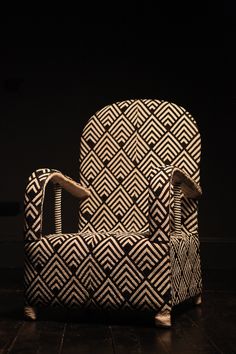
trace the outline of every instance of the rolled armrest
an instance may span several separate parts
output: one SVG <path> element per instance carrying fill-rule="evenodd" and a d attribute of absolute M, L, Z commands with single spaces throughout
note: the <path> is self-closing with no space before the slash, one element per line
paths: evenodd
<path fill-rule="evenodd" d="M 64 189 L 74 196 L 82 200 L 86 199 L 90 194 L 90 190 L 84 187 L 80 184 L 73 180 L 69 177 L 63 174 L 59 171 L 53 169 L 43 168 L 44 169 L 39 169 L 32 173 L 27 184 L 25 193 L 24 204 L 24 222 L 25 240 L 29 241 L 41 239 L 42 235 L 42 227 L 43 207 L 45 192 L 46 187 L 49 181 L 50 181 Z"/>
<path fill-rule="evenodd" d="M 59 172 L 52 172 L 50 175 L 48 180 L 50 180 L 54 183 L 58 184 L 65 190 L 75 197 L 81 199 L 79 200 L 84 200 L 90 196 L 90 191 L 89 189 L 84 187 L 80 184 L 75 181 L 74 180 L 58 171 Z"/>
<path fill-rule="evenodd" d="M 173 185 L 174 184 L 180 184 L 183 194 L 188 198 L 198 199 L 202 194 L 202 190 L 201 188 L 193 179 L 180 169 L 176 167 L 173 167 L 172 178 Z"/>

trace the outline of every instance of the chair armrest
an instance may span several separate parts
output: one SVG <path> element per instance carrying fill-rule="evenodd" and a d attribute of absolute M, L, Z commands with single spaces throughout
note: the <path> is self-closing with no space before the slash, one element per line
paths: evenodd
<path fill-rule="evenodd" d="M 75 181 L 71 178 L 65 175 L 58 171 L 56 172 L 52 172 L 49 177 L 48 182 L 50 179 L 53 183 L 58 184 L 65 190 L 75 197 L 81 200 L 83 200 L 87 199 L 90 195 L 90 190 L 87 188 L 82 186 L 82 185 Z"/>
<path fill-rule="evenodd" d="M 24 202 L 24 226 L 25 240 L 28 241 L 39 240 L 42 236 L 42 229 L 43 207 L 45 192 L 46 187 L 49 181 L 52 181 L 55 185 L 68 191 L 68 192 L 81 200 L 83 200 L 90 196 L 90 190 L 84 187 L 59 171 L 52 169 L 45 168 L 43 169 L 39 169 L 32 173 L 29 178 L 25 193 Z M 59 206 L 58 202 L 55 201 L 55 205 Z"/>
<path fill-rule="evenodd" d="M 198 199 L 202 194 L 202 190 L 200 186 L 195 182 L 193 178 L 192 178 L 180 169 L 176 167 L 173 166 L 172 175 L 172 183 L 175 184 L 180 184 L 180 186 L 184 195 L 188 198 Z"/>
<path fill-rule="evenodd" d="M 152 241 L 166 243 L 168 244 L 170 235 L 174 227 L 174 217 L 173 213 L 174 209 L 174 190 L 175 186 L 180 186 L 184 195 L 188 198 L 192 211 L 190 212 L 195 212 L 197 200 L 194 199 L 199 198 L 202 193 L 200 186 L 188 175 L 180 169 L 174 166 L 161 166 L 153 171 L 150 176 L 149 183 L 149 216 L 150 238 Z"/>

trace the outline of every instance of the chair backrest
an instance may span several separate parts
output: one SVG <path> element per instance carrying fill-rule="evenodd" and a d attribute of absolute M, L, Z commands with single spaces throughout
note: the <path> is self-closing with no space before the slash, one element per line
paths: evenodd
<path fill-rule="evenodd" d="M 161 100 L 145 99 L 117 102 L 105 107 L 92 116 L 84 128 L 81 139 L 80 152 L 80 182 L 86 186 L 90 187 L 92 194 L 90 198 L 81 204 L 79 219 L 79 231 L 114 231 L 144 232 L 148 230 L 148 179 L 152 170 L 162 165 L 174 165 L 180 168 L 199 182 L 199 169 L 201 145 L 199 132 L 194 119 L 185 109 L 172 103 Z"/>

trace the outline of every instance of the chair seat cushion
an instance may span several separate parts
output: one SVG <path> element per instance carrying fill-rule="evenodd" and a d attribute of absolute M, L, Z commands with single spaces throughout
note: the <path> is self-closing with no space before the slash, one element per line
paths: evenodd
<path fill-rule="evenodd" d="M 158 309 L 169 302 L 170 296 L 169 266 L 168 245 L 150 242 L 147 234 L 138 233 L 90 233 L 85 233 L 48 235 L 40 240 L 26 244 L 25 248 L 26 254 L 26 270 L 25 275 L 26 297 L 31 304 L 41 304 L 60 305 L 68 307 L 90 307 L 112 309 L 122 308 L 143 309 Z"/>

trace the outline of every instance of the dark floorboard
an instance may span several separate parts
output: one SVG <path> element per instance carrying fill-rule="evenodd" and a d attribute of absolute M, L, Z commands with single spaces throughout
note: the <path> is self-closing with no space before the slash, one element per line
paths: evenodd
<path fill-rule="evenodd" d="M 155 328 L 152 314 L 138 313 L 127 314 L 119 312 L 115 313 L 67 312 L 60 312 L 43 310 L 37 321 L 33 322 L 26 322 L 23 317 L 23 296 L 20 278 L 13 282 L 14 276 L 7 279 L 1 279 L 0 292 L 0 354 L 6 353 L 39 354 L 52 354 L 56 353 L 65 354 L 75 353 L 84 354 L 170 354 L 216 354 L 220 353 L 231 354 L 236 353 L 236 293 L 234 288 L 229 286 L 225 288 L 213 277 L 212 283 L 208 278 L 208 286 L 203 295 L 203 305 L 195 306 L 190 302 L 175 307 L 173 311 L 173 325 L 171 329 L 165 329 Z"/>
<path fill-rule="evenodd" d="M 193 309 L 189 310 L 189 316 L 194 323 L 203 331 L 205 335 L 211 338 L 216 347 L 221 349 L 224 353 L 236 353 L 236 293 L 233 294 L 221 292 L 218 293 L 214 292 L 207 292 L 204 296 L 204 305 L 199 308 L 198 312 Z"/>
<path fill-rule="evenodd" d="M 20 321 L 13 319 L 0 318 L 0 353 L 6 353 L 9 348 L 14 344 L 14 341 L 20 328 L 22 324 L 22 321 Z"/>
<path fill-rule="evenodd" d="M 66 354 L 70 354 L 75 353 L 75 348 L 78 353 L 88 354 L 91 353 L 103 354 L 108 353 L 113 353 L 113 348 L 112 339 L 109 326 L 105 325 L 90 324 L 90 325 L 75 323 L 68 323 L 66 327 L 62 349 L 61 353 Z"/>
<path fill-rule="evenodd" d="M 24 353 L 35 353 L 39 354 L 44 353 L 52 353 L 50 354 L 59 353 L 64 328 L 64 324 L 51 321 L 45 321 L 43 322 L 24 322 L 16 334 L 15 340 L 11 344 L 9 352 L 13 354 Z"/>
<path fill-rule="evenodd" d="M 110 329 L 114 348 L 114 352 L 117 354 L 138 354 L 142 353 L 140 338 L 139 334 L 136 332 L 136 328 L 132 326 L 123 325 L 125 326 L 112 325 L 114 326 L 110 326 Z"/>

